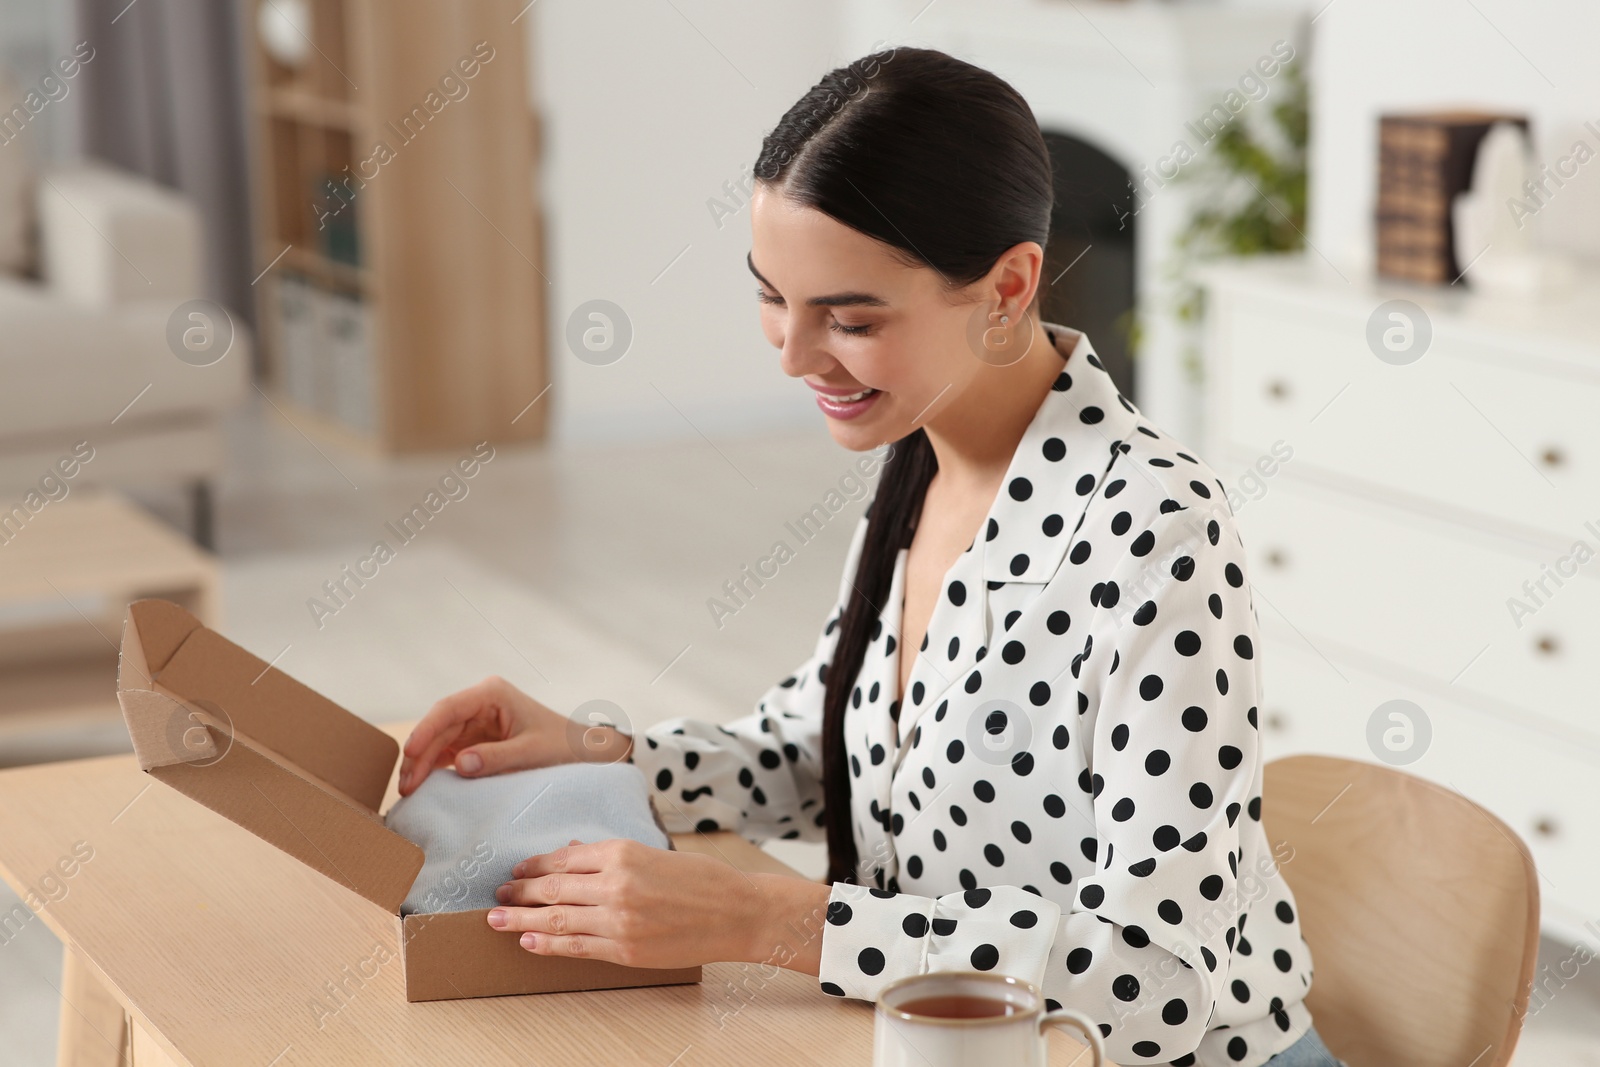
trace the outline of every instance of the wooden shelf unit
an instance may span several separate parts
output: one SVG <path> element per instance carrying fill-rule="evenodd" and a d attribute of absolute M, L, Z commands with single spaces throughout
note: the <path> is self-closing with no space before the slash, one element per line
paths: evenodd
<path fill-rule="evenodd" d="M 536 122 L 529 106 L 526 33 L 514 0 L 310 0 L 313 17 L 307 62 L 295 69 L 274 60 L 255 36 L 257 0 L 249 7 L 254 218 L 259 321 L 266 387 L 278 409 L 314 427 L 331 424 L 384 453 L 455 449 L 480 442 L 540 439 L 546 433 L 548 404 L 523 411 L 548 381 L 545 335 L 547 288 L 536 189 Z"/>

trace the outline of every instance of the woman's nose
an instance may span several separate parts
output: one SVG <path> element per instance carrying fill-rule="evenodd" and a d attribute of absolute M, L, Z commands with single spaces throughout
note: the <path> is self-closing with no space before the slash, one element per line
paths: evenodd
<path fill-rule="evenodd" d="M 817 343 L 816 339 L 805 331 L 788 328 L 784 332 L 780 349 L 780 366 L 787 375 L 798 378 L 810 374 L 823 374 L 830 370 L 836 361 Z"/>

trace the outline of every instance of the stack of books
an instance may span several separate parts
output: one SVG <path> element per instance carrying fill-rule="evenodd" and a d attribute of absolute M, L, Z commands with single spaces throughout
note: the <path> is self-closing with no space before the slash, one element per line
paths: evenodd
<path fill-rule="evenodd" d="M 1451 111 L 1384 116 L 1380 117 L 1378 194 L 1376 203 L 1377 273 L 1384 277 L 1430 284 L 1448 284 L 1457 280 L 1466 264 L 1459 263 L 1455 254 L 1451 206 L 1456 195 L 1469 189 L 1478 146 L 1493 123 L 1500 121 L 1515 123 L 1527 134 L 1527 117 L 1471 111 Z"/>

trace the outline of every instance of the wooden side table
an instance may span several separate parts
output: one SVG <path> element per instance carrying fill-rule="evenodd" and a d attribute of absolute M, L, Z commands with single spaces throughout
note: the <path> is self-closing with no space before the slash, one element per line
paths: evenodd
<path fill-rule="evenodd" d="M 219 625 L 219 579 L 215 559 L 123 497 L 110 491 L 76 487 L 65 499 L 47 504 L 24 522 L 14 518 L 0 533 L 0 766 L 31 761 L 49 740 L 73 732 L 116 738 L 123 729 L 114 693 L 120 627 L 129 601 L 153 595 L 176 601 L 213 627 Z"/>

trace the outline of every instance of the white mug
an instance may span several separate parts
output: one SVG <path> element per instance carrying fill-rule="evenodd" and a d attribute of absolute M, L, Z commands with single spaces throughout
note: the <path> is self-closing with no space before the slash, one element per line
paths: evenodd
<path fill-rule="evenodd" d="M 1080 1031 L 1093 1056 L 1090 1067 L 1102 1067 L 1105 1055 L 1099 1027 L 1083 1015 L 1063 1009 L 1046 1011 L 1041 990 L 1031 982 L 1008 975 L 974 971 L 940 971 L 906 977 L 885 985 L 876 1001 L 873 1067 L 1047 1067 L 1046 1029 L 1064 1024 Z M 904 1006 L 926 997 L 972 996 L 1006 1003 L 1010 1014 L 967 1018 L 955 1018 L 907 1012 Z"/>

